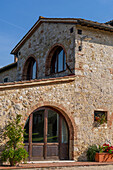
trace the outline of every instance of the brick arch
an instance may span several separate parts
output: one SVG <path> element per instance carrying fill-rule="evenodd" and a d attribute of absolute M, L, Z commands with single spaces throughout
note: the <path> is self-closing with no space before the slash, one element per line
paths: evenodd
<path fill-rule="evenodd" d="M 51 61 L 54 54 L 54 53 L 58 47 L 62 47 L 63 51 L 64 50 L 66 58 L 66 63 L 67 61 L 67 53 L 65 47 L 61 44 L 56 43 L 56 44 L 53 45 L 50 49 L 48 53 L 46 58 L 45 69 L 45 74 L 46 76 L 50 74 Z"/>
<path fill-rule="evenodd" d="M 37 79 L 38 71 L 38 65 L 37 60 L 35 56 L 31 54 L 31 55 L 28 56 L 24 63 L 23 67 L 22 76 L 22 80 L 26 80 L 27 73 L 27 69 L 30 62 L 30 60 L 29 62 L 30 58 L 34 60 L 36 62 L 36 66 L 37 72 L 36 73 L 36 77 Z"/>
<path fill-rule="evenodd" d="M 78 139 L 77 138 L 77 127 L 73 118 L 72 115 L 69 110 L 66 109 L 63 105 L 55 103 L 56 102 L 41 102 L 43 103 L 39 103 L 35 105 L 29 109 L 24 119 L 25 123 L 27 119 L 30 115 L 31 114 L 41 107 L 49 107 L 54 109 L 62 114 L 62 115 L 65 119 L 67 123 L 69 130 L 69 135 L 70 133 L 69 138 L 70 143 L 69 146 L 70 149 L 69 153 L 69 157 L 70 159 L 74 159 L 74 140 Z"/>

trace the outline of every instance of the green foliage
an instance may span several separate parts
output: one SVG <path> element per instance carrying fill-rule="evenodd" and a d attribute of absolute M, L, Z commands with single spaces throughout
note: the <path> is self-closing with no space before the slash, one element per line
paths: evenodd
<path fill-rule="evenodd" d="M 105 114 L 99 114 L 95 116 L 95 126 L 97 126 L 97 127 L 105 123 L 107 123 L 107 115 Z"/>
<path fill-rule="evenodd" d="M 107 123 L 106 115 L 102 115 L 97 121 L 100 125 L 106 123 Z"/>
<path fill-rule="evenodd" d="M 100 151 L 99 150 L 96 145 L 92 145 L 88 148 L 87 153 L 87 157 L 88 161 L 95 161 L 95 156 L 96 152 Z"/>
<path fill-rule="evenodd" d="M 11 122 L 8 122 L 8 123 L 5 128 L 5 130 L 3 134 L 3 135 L 7 142 L 6 143 L 4 151 L 2 153 L 1 157 L 3 162 L 7 162 L 5 161 L 9 160 L 11 166 L 15 165 L 16 163 L 20 163 L 21 161 L 25 161 L 25 160 L 28 156 L 28 154 L 26 150 L 25 151 L 23 142 L 24 138 L 23 137 L 25 132 L 24 131 L 21 124 L 20 125 L 21 119 L 21 115 L 17 115 L 15 119 Z"/>
<path fill-rule="evenodd" d="M 103 153 L 103 147 L 99 145 L 99 153 Z"/>

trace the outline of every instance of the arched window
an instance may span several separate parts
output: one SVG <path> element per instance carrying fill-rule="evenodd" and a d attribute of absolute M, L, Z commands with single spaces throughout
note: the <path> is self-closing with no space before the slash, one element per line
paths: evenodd
<path fill-rule="evenodd" d="M 66 56 L 64 51 L 62 47 L 60 46 L 57 47 L 57 49 L 56 47 L 52 57 L 51 64 L 51 71 L 49 72 L 54 73 L 58 73 L 62 71 L 65 71 L 66 69 Z"/>
<path fill-rule="evenodd" d="M 43 108 L 39 108 L 37 111 L 33 112 L 27 120 L 24 128 L 26 133 L 24 137 L 24 139 L 25 147 L 28 152 L 29 149 L 29 155 L 31 160 L 38 160 L 51 158 L 52 159 L 69 159 L 69 132 L 67 124 L 64 118 L 58 111 L 48 107 L 41 107 Z"/>
<path fill-rule="evenodd" d="M 23 80 L 25 80 L 36 79 L 37 77 L 37 66 L 36 61 L 33 57 L 29 57 L 25 64 L 23 72 Z"/>

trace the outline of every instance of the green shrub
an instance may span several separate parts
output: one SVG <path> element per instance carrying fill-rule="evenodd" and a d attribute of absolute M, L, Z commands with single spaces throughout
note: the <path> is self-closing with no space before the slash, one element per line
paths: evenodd
<path fill-rule="evenodd" d="M 95 161 L 95 156 L 96 152 L 99 152 L 99 150 L 95 144 L 93 145 L 92 145 L 88 148 L 87 153 L 87 160 L 90 161 Z"/>
<path fill-rule="evenodd" d="M 14 166 L 16 163 L 20 163 L 21 161 L 25 161 L 25 160 L 28 156 L 28 154 L 26 150 L 24 148 L 23 139 L 24 141 L 23 137 L 25 132 L 24 131 L 21 124 L 20 125 L 21 119 L 21 115 L 17 115 L 15 119 L 11 122 L 8 122 L 8 123 L 5 128 L 5 130 L 3 134 L 3 135 L 7 142 L 6 141 L 5 148 L 2 153 L 1 156 L 2 161 L 5 162 L 8 160 L 9 161 L 11 166 Z"/>

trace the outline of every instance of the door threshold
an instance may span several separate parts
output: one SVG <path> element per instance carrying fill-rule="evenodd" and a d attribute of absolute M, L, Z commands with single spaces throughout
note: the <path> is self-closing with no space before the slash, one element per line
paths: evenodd
<path fill-rule="evenodd" d="M 56 163 L 59 162 L 57 163 L 64 162 L 77 162 L 74 160 L 53 160 L 49 161 L 47 160 L 45 161 L 28 161 L 26 162 L 30 164 L 34 163 L 32 164 L 39 163 Z"/>

